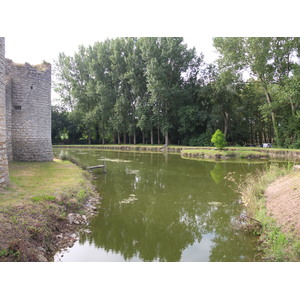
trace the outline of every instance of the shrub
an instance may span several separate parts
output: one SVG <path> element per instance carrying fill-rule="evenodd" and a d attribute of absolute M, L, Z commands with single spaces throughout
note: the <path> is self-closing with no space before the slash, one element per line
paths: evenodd
<path fill-rule="evenodd" d="M 203 133 L 197 137 L 193 137 L 189 139 L 187 144 L 190 146 L 211 146 L 210 140 L 210 136 L 209 133 Z"/>
<path fill-rule="evenodd" d="M 217 129 L 215 133 L 213 135 L 211 139 L 211 141 L 215 146 L 216 148 L 220 150 L 224 148 L 226 146 L 226 142 L 224 134 L 220 131 L 222 130 Z"/>

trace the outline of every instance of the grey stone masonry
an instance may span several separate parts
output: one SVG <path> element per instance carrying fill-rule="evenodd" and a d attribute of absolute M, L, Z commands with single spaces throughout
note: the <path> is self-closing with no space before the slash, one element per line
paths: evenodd
<path fill-rule="evenodd" d="M 27 161 L 52 161 L 53 157 L 51 137 L 51 64 L 45 62 L 39 65 L 33 66 L 27 63 L 23 64 L 17 64 L 10 60 L 5 58 L 5 41 L 4 37 L 0 37 L 0 187 L 9 184 L 8 160 Z"/>
<path fill-rule="evenodd" d="M 29 63 L 21 64 L 15 64 L 12 60 L 6 59 L 5 70 L 6 68 L 6 76 L 7 130 L 9 139 L 8 146 L 8 154 L 9 158 L 19 161 L 51 161 L 53 158 L 51 138 L 51 64 L 45 63 L 33 67 Z"/>
<path fill-rule="evenodd" d="M 5 41 L 4 37 L 0 37 L 0 185 L 3 186 L 7 185 L 9 183 L 8 174 L 7 148 L 6 127 L 6 120 L 5 97 L 5 81 L 4 83 L 5 77 Z"/>
<path fill-rule="evenodd" d="M 11 97 L 11 80 L 7 80 L 9 79 L 7 77 L 5 80 L 5 86 L 6 112 L 6 125 L 7 145 L 7 157 L 8 161 L 14 160 L 13 159 L 12 145 L 11 128 L 11 112 L 12 108 Z"/>

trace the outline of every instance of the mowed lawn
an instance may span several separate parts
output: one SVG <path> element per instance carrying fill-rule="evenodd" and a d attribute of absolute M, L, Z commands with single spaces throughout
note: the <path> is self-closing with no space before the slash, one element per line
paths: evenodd
<path fill-rule="evenodd" d="M 77 186 L 82 182 L 84 182 L 84 171 L 80 168 L 72 163 L 55 159 L 53 162 L 9 162 L 10 186 L 0 191 L 0 206 L 4 204 L 6 205 L 11 204 L 21 203 L 36 196 L 46 196 L 50 195 L 55 196 L 64 191 Z"/>

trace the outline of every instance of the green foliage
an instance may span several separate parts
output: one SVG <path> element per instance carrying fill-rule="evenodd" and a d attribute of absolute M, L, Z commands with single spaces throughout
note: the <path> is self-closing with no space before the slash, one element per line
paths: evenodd
<path fill-rule="evenodd" d="M 293 58 L 300 54 L 300 38 L 282 37 L 246 37 L 214 38 L 213 42 L 221 57 L 216 64 L 205 65 L 202 54 L 196 55 L 195 49 L 189 49 L 181 37 L 148 37 L 146 38 L 124 38 L 108 39 L 88 47 L 80 46 L 74 55 L 70 56 L 60 53 L 54 68 L 55 78 L 54 87 L 59 96 L 59 106 L 52 107 L 52 141 L 57 144 L 116 143 L 160 143 L 163 135 L 166 143 L 198 145 L 208 145 L 210 141 L 197 136 L 213 133 L 218 127 L 223 132 L 228 143 L 244 145 L 260 145 L 265 142 L 271 142 L 283 147 L 299 147 L 300 85 L 300 64 Z M 245 70 L 250 78 L 244 79 Z"/>
<path fill-rule="evenodd" d="M 226 146 L 226 142 L 224 134 L 220 131 L 222 130 L 217 129 L 215 133 L 213 135 L 211 139 L 211 141 L 215 146 L 216 148 L 220 150 L 224 148 Z"/>
<path fill-rule="evenodd" d="M 210 142 L 211 136 L 208 132 L 205 132 L 197 137 L 193 137 L 188 140 L 187 144 L 190 146 L 211 146 L 211 140 Z"/>
<path fill-rule="evenodd" d="M 87 195 L 86 191 L 83 189 L 81 189 L 81 191 L 80 189 L 76 195 L 76 199 L 80 202 L 82 202 L 86 199 Z"/>
<path fill-rule="evenodd" d="M 1 249 L 0 252 L 0 259 L 1 257 L 12 256 L 18 258 L 20 255 L 20 251 L 18 250 L 5 249 Z"/>
<path fill-rule="evenodd" d="M 295 79 L 297 73 L 298 65 L 293 58 L 294 54 L 299 52 L 299 38 L 285 37 L 255 37 L 241 38 L 238 37 L 234 38 L 214 38 L 214 44 L 222 56 L 219 63 L 222 68 L 234 68 L 237 72 L 250 69 L 250 73 L 264 91 L 265 97 L 265 105 L 261 108 L 271 120 L 272 129 L 275 141 L 278 145 L 282 144 L 283 133 L 282 128 L 284 123 L 290 121 L 286 115 L 283 122 L 277 115 L 277 111 L 280 113 L 286 110 L 284 102 L 290 106 L 288 114 L 290 117 L 295 115 L 296 108 L 295 103 L 295 95 L 297 94 L 298 84 L 295 85 L 293 81 L 293 71 Z M 284 92 L 288 89 L 288 93 Z"/>
<path fill-rule="evenodd" d="M 31 197 L 32 202 L 50 201 L 54 201 L 56 198 L 55 196 L 47 195 L 39 195 L 41 196 L 37 196 Z"/>

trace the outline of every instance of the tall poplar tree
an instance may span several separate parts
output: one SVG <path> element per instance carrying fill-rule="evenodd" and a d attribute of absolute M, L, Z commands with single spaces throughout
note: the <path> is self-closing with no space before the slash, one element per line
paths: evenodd
<path fill-rule="evenodd" d="M 146 62 L 146 75 L 148 84 L 147 87 L 150 94 L 150 102 L 152 106 L 157 128 L 162 131 L 162 132 L 165 137 L 165 145 L 168 145 L 169 141 L 169 132 L 172 127 L 172 118 L 178 109 L 178 103 L 182 94 L 183 75 L 188 70 L 189 66 L 195 55 L 195 49 L 187 50 L 187 45 L 183 43 L 183 38 L 165 37 L 167 38 L 144 38 L 142 48 L 143 52 L 143 56 Z"/>

